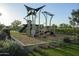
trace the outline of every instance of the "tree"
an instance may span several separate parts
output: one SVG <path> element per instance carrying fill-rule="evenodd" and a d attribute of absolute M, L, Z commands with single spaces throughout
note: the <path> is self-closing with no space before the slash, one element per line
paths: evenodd
<path fill-rule="evenodd" d="M 73 27 L 76 25 L 74 21 L 70 20 L 69 22 L 71 26 L 72 24 L 72 28 Z M 71 19 L 70 17 L 69 19 Z"/>
<path fill-rule="evenodd" d="M 71 15 L 71 17 L 69 17 L 70 21 L 70 24 L 74 26 L 79 26 L 79 9 L 75 10 L 72 10 Z"/>
<path fill-rule="evenodd" d="M 71 15 L 71 17 L 69 17 L 70 21 L 70 23 L 73 27 L 73 34 L 77 33 L 77 30 L 79 30 L 79 29 L 76 28 L 76 29 L 74 29 L 75 25 L 77 27 L 79 27 L 79 9 L 75 10 L 72 10 Z M 74 31 L 76 30 L 76 32 Z M 75 39 L 75 36 L 74 37 Z"/>
<path fill-rule="evenodd" d="M 6 26 L 4 24 L 0 24 L 0 30 Z"/>
<path fill-rule="evenodd" d="M 21 21 L 17 20 L 16 20 L 12 22 L 11 25 L 11 26 L 13 30 L 17 30 L 19 27 L 20 24 L 21 26 Z"/>
<path fill-rule="evenodd" d="M 71 26 L 67 24 L 63 23 L 58 26 L 61 28 L 70 28 Z"/>
<path fill-rule="evenodd" d="M 54 24 L 52 26 L 53 31 L 56 32 L 57 26 L 58 25 Z"/>
<path fill-rule="evenodd" d="M 57 26 L 58 25 L 54 24 L 53 23 L 52 28 L 57 28 Z"/>
<path fill-rule="evenodd" d="M 71 12 L 71 17 L 68 18 L 70 19 L 70 23 L 73 26 L 73 33 L 76 33 L 74 31 L 77 31 L 78 29 L 77 29 L 79 27 L 79 9 L 76 10 L 72 10 L 72 12 Z M 74 29 L 74 27 L 76 28 L 76 30 Z M 75 26 L 76 26 L 76 27 Z M 77 27 L 77 28 L 76 27 Z"/>
<path fill-rule="evenodd" d="M 70 31 L 72 31 L 71 27 L 72 29 L 71 25 L 63 23 L 59 25 L 59 29 L 60 33 L 68 34 L 73 33 Z"/>

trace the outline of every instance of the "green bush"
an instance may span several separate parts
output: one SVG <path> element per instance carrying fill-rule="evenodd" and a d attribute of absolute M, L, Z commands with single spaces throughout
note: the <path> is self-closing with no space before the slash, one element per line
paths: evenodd
<path fill-rule="evenodd" d="M 77 36 L 77 41 L 79 44 L 79 33 Z"/>
<path fill-rule="evenodd" d="M 79 35 L 79 29 L 73 28 L 56 28 L 55 31 L 56 33 L 63 34 L 72 35 L 76 33 L 78 33 Z M 53 31 L 53 30 L 52 29 L 52 31 Z"/>
<path fill-rule="evenodd" d="M 42 48 L 37 49 L 39 48 L 34 49 L 34 51 L 38 53 L 39 53 L 39 54 L 44 56 L 48 56 L 48 53 Z"/>
<path fill-rule="evenodd" d="M 71 43 L 71 41 L 69 37 L 64 37 L 63 42 L 66 43 Z"/>
<path fill-rule="evenodd" d="M 24 51 L 23 47 L 19 46 L 16 42 L 10 40 L 6 40 L 4 41 L 0 41 L 0 48 L 4 48 L 3 49 L 4 52 L 8 52 L 10 55 L 14 55 L 18 56 L 22 55 L 20 56 L 25 55 L 26 55 L 25 50 Z"/>
<path fill-rule="evenodd" d="M 3 48 L 3 45 L 1 45 L 5 42 L 4 41 L 0 41 L 0 48 Z"/>

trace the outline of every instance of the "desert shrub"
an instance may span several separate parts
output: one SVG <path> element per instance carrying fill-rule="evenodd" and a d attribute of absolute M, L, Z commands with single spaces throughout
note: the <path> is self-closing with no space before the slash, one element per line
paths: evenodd
<path fill-rule="evenodd" d="M 4 47 L 3 46 L 2 44 L 4 43 L 1 39 L 0 42 L 0 48 Z"/>
<path fill-rule="evenodd" d="M 55 31 L 56 33 L 63 34 L 72 35 L 76 33 L 79 33 L 79 30 L 74 28 L 75 29 L 71 28 L 56 28 Z M 75 33 L 72 32 L 75 31 Z"/>
<path fill-rule="evenodd" d="M 41 55 L 46 56 L 50 55 L 42 48 L 38 48 L 40 49 L 36 48 L 35 47 L 34 51 L 39 53 Z"/>
<path fill-rule="evenodd" d="M 63 43 L 59 43 L 58 47 L 63 47 L 65 45 Z"/>
<path fill-rule="evenodd" d="M 79 45 L 79 33 L 77 36 L 77 41 Z"/>
<path fill-rule="evenodd" d="M 4 41 L 0 41 L 0 47 L 3 48 L 4 52 L 7 52 L 11 55 L 18 55 L 16 56 L 21 55 L 26 55 L 26 54 L 23 48 L 16 43 L 16 42 L 10 40 L 6 40 Z"/>
<path fill-rule="evenodd" d="M 64 37 L 63 42 L 66 43 L 71 43 L 71 41 L 69 37 Z"/>
<path fill-rule="evenodd" d="M 59 46 L 59 42 L 57 41 L 58 42 L 54 41 L 49 43 L 49 48 L 55 48 Z"/>

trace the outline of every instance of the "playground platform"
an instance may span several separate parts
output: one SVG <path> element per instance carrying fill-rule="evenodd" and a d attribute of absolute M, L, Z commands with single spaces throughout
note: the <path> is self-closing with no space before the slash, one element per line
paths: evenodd
<path fill-rule="evenodd" d="M 63 36 L 59 34 L 56 35 L 56 37 L 52 37 L 52 41 L 51 39 L 50 41 L 51 37 L 48 36 L 47 38 L 41 38 L 43 39 L 39 38 L 36 38 L 27 36 L 25 33 L 13 32 L 11 32 L 12 37 L 15 41 L 19 42 L 22 46 L 28 46 L 37 45 L 49 43 L 55 40 L 56 42 L 56 40 L 60 40 L 64 38 L 65 37 L 69 37 L 67 36 L 72 37 L 68 35 L 63 35 Z"/>
<path fill-rule="evenodd" d="M 48 42 L 34 38 L 35 37 L 30 37 L 23 33 L 15 32 L 11 32 L 12 38 L 16 41 L 20 43 L 21 45 L 26 46 L 32 45 L 41 44 L 48 43 Z"/>

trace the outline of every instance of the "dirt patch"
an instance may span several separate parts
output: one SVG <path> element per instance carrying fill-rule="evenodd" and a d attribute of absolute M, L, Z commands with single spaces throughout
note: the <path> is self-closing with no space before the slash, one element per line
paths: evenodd
<path fill-rule="evenodd" d="M 15 32 L 11 32 L 11 35 L 22 42 L 22 43 L 26 45 L 29 44 L 33 44 L 41 42 L 44 42 L 41 40 L 39 40 L 32 37 L 26 36 L 28 35 L 23 35 L 23 33 Z"/>

